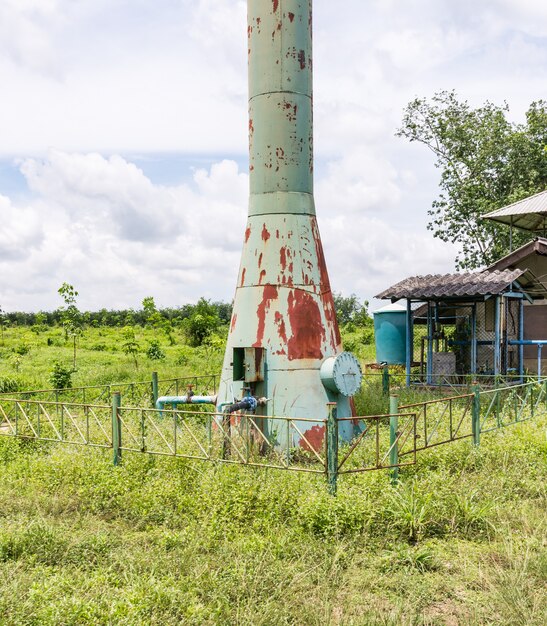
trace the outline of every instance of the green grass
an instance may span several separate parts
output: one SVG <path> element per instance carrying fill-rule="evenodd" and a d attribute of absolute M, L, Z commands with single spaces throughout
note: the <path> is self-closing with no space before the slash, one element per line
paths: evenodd
<path fill-rule="evenodd" d="M 401 469 L 401 486 L 392 488 L 387 471 L 340 477 L 338 498 L 327 495 L 324 478 L 280 471 L 226 466 L 125 453 L 122 465 L 114 469 L 110 452 L 69 446 L 38 443 L 0 437 L 0 625 L 61 625 L 87 624 L 142 625 L 196 624 L 303 625 L 471 625 L 486 624 L 543 626 L 547 619 L 547 421 L 545 417 L 483 436 L 480 450 L 463 441 L 430 450 L 419 455 L 417 466 Z M 39 335 L 20 329 L 10 329 L 2 352 L 1 375 L 44 386 L 54 359 L 70 360 L 70 347 L 65 347 L 58 329 Z M 93 384 L 117 380 L 147 379 L 155 365 L 141 355 L 138 373 L 124 352 L 114 350 L 121 331 L 94 329 L 81 339 L 75 383 Z M 167 356 L 158 368 L 162 377 L 209 372 L 203 352 L 161 341 Z M 15 372 L 11 360 L 11 350 L 27 333 L 30 349 Z M 373 388 L 358 400 L 371 410 L 381 404 Z M 139 341 L 145 346 L 153 331 L 141 331 Z M 47 346 L 47 335 L 60 337 L 60 345 Z M 181 353 L 185 353 L 186 365 L 176 365 Z M 90 349 L 101 341 L 107 350 Z"/>
<path fill-rule="evenodd" d="M 136 340 L 140 347 L 136 368 L 132 357 L 125 354 L 123 350 L 124 339 L 122 328 L 88 328 L 78 342 L 76 370 L 72 378 L 72 386 L 101 385 L 113 382 L 123 382 L 149 380 L 151 370 L 158 371 L 160 378 L 182 377 L 201 374 L 218 373 L 221 369 L 223 354 L 220 341 L 213 347 L 190 348 L 185 342 L 182 332 L 174 332 L 174 345 L 158 330 L 135 327 Z M 68 367 L 72 367 L 72 346 L 70 341 L 65 343 L 62 328 L 50 328 L 38 334 L 27 328 L 15 328 L 5 330 L 4 344 L 0 346 L 0 380 L 15 379 L 21 389 L 51 388 L 49 377 L 55 361 L 59 361 Z M 158 339 L 167 358 L 154 361 L 147 358 L 144 352 L 153 339 Z M 29 351 L 23 355 L 16 354 L 22 346 Z"/>
<path fill-rule="evenodd" d="M 0 439 L 0 624 L 310 624 L 544 624 L 547 607 L 547 496 L 544 481 L 547 470 L 546 421 L 495 433 L 478 452 L 465 442 L 427 452 L 415 467 L 402 471 L 402 486 L 392 489 L 385 471 L 341 479 L 339 497 L 328 497 L 322 479 L 281 472 L 219 466 L 126 454 L 122 467 L 112 468 L 110 454 L 65 446 L 50 446 Z"/>

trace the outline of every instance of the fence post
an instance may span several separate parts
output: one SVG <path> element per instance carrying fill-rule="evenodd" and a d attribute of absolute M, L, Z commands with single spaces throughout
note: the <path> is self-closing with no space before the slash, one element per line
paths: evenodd
<path fill-rule="evenodd" d="M 480 387 L 475 384 L 473 388 L 474 395 L 472 409 L 472 424 L 473 444 L 478 447 L 480 444 L 480 432 L 481 428 L 480 419 Z"/>
<path fill-rule="evenodd" d="M 113 456 L 113 462 L 116 467 L 121 463 L 122 457 L 122 453 L 121 448 L 122 444 L 121 427 L 121 422 L 119 412 L 121 404 L 121 392 L 114 392 L 112 395 L 112 434 Z"/>
<path fill-rule="evenodd" d="M 390 392 L 390 378 L 389 369 L 388 365 L 384 365 L 383 370 L 382 377 L 383 391 L 384 395 L 388 396 Z"/>
<path fill-rule="evenodd" d="M 336 403 L 328 403 L 327 436 L 327 474 L 329 491 L 332 495 L 336 495 L 337 491 L 338 469 L 338 430 L 337 407 Z"/>
<path fill-rule="evenodd" d="M 397 485 L 399 478 L 399 469 L 398 465 L 399 461 L 398 436 L 399 435 L 398 430 L 399 426 L 398 422 L 399 404 L 399 398 L 395 395 L 390 395 L 390 452 L 389 461 L 392 468 L 390 473 L 392 485 Z"/>
<path fill-rule="evenodd" d="M 156 403 L 158 399 L 159 395 L 158 378 L 158 373 L 156 372 L 152 372 L 152 390 L 153 408 L 156 408 Z"/>

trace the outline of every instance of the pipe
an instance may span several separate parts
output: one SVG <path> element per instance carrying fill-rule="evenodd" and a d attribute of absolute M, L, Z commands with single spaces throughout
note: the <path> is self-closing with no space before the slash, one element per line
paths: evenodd
<path fill-rule="evenodd" d="M 165 396 L 159 397 L 155 404 L 156 404 L 156 409 L 162 410 L 166 404 L 176 406 L 180 404 L 196 404 L 200 405 L 207 404 L 211 404 L 216 405 L 217 400 L 217 396 L 208 396 L 187 395 L 183 396 Z"/>
<path fill-rule="evenodd" d="M 542 377 L 542 348 L 547 345 L 547 340 L 510 340 L 509 343 L 511 345 L 517 345 L 521 347 L 526 346 L 537 346 L 537 373 L 538 381 L 541 381 Z"/>
<path fill-rule="evenodd" d="M 254 412 L 258 406 L 265 406 L 269 400 L 266 398 L 256 398 L 252 396 L 247 396 L 240 401 L 226 406 L 224 412 L 228 414 L 243 410 L 245 411 Z"/>

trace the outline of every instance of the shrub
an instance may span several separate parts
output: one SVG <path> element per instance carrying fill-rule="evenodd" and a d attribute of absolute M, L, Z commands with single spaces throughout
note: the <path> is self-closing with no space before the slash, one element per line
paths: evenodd
<path fill-rule="evenodd" d="M 28 344 L 24 343 L 23 343 L 18 345 L 18 346 L 14 348 L 14 352 L 19 355 L 23 356 L 29 353 L 29 352 L 31 348 Z"/>
<path fill-rule="evenodd" d="M 166 355 L 162 349 L 158 340 L 152 340 L 146 352 L 147 357 L 151 360 L 161 360 L 165 359 Z"/>
<path fill-rule="evenodd" d="M 57 360 L 54 364 L 53 370 L 51 371 L 49 380 L 55 389 L 62 389 L 69 388 L 72 383 L 72 373 L 71 369 L 65 366 Z"/>
<path fill-rule="evenodd" d="M 8 377 L 0 379 L 0 393 L 9 393 L 21 390 L 21 386 L 18 380 L 13 378 Z"/>

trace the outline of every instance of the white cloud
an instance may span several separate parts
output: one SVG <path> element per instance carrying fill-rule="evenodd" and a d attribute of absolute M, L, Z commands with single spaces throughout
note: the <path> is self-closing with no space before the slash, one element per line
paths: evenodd
<path fill-rule="evenodd" d="M 116 155 L 107 159 L 97 154 L 82 155 L 51 151 L 46 160 L 26 159 L 20 167 L 37 199 L 28 207 L 16 207 L 6 198 L 0 197 L 0 212 L 5 226 L 0 237 L 3 303 L 9 308 L 57 307 L 56 290 L 64 280 L 76 284 L 81 294 L 82 307 L 137 306 L 145 295 L 154 294 L 160 304 L 176 304 L 195 300 L 201 296 L 231 298 L 235 285 L 246 214 L 248 176 L 238 171 L 235 162 L 225 161 L 214 164 L 209 171 L 195 170 L 192 184 L 167 187 L 154 184 L 133 164 Z"/>
<path fill-rule="evenodd" d="M 0 258 L 2 297 L 13 308 L 56 307 L 56 289 L 64 279 L 77 284 L 87 307 L 136 305 L 151 292 L 166 305 L 205 296 L 229 299 L 234 289 L 247 204 L 247 177 L 229 157 L 236 155 L 243 162 L 247 147 L 245 0 L 1 0 L 0 5 L 0 154 L 20 158 L 32 199 L 1 198 Z M 455 250 L 433 239 L 425 229 L 426 211 L 436 194 L 437 173 L 427 152 L 393 137 L 406 103 L 416 95 L 430 96 L 439 89 L 453 89 L 473 103 L 507 100 L 517 120 L 531 101 L 544 96 L 547 61 L 547 5 L 541 0 L 413 0 L 333 1 L 315 0 L 315 145 L 322 164 L 316 179 L 317 205 L 334 289 L 368 297 L 406 274 L 451 270 Z M 120 154 L 174 151 L 192 156 L 215 155 L 212 168 L 194 170 L 190 184 L 159 185 Z"/>
<path fill-rule="evenodd" d="M 31 252 L 40 244 L 43 236 L 39 217 L 31 207 L 15 207 L 8 197 L 0 195 L 0 218 L 2 225 L 0 232 L 0 259 L 9 263 L 19 261 L 28 257 Z"/>

